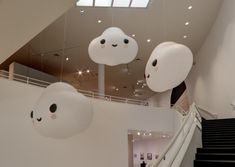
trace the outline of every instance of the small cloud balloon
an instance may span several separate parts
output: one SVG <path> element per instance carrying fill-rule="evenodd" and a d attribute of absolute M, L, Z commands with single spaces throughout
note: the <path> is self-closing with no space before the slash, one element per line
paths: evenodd
<path fill-rule="evenodd" d="M 49 85 L 44 91 L 38 100 L 36 104 L 30 114 L 33 124 L 35 128 L 41 135 L 52 138 L 67 138 L 72 136 L 86 129 L 90 124 L 92 120 L 93 115 L 91 102 L 88 98 L 81 94 L 77 92 L 75 88 L 68 84 L 60 82 Z"/>
<path fill-rule="evenodd" d="M 156 92 L 163 92 L 171 90 L 171 94 L 169 98 L 170 106 L 181 112 L 184 112 L 188 110 L 189 106 L 186 90 L 186 85 L 184 81 L 189 73 L 191 69 L 193 62 L 193 55 L 191 51 L 187 46 L 173 42 L 165 42 L 158 45 L 153 51 L 147 63 L 145 71 L 146 83 L 150 89 Z M 162 98 L 165 99 L 165 97 Z"/>
<path fill-rule="evenodd" d="M 90 57 L 95 63 L 109 65 L 109 66 L 113 66 L 121 64 L 126 64 L 134 60 L 137 55 L 138 51 L 138 45 L 136 41 L 132 38 L 124 33 L 120 28 L 114 27 L 110 27 L 103 32 L 101 36 L 98 37 L 91 41 L 88 48 L 89 55 Z"/>

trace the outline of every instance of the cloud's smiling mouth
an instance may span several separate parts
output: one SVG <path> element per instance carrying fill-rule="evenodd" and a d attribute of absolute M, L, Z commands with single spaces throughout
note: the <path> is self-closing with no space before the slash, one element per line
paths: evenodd
<path fill-rule="evenodd" d="M 112 44 L 113 47 L 117 47 L 119 45 L 117 44 Z"/>
<path fill-rule="evenodd" d="M 43 121 L 42 120 L 41 116 L 40 118 L 37 118 L 38 123 L 39 122 Z"/>

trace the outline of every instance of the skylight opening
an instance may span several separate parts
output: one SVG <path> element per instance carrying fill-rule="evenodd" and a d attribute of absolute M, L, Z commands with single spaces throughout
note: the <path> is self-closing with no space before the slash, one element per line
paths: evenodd
<path fill-rule="evenodd" d="M 78 0 L 76 3 L 77 6 L 81 6 L 96 7 L 113 7 L 118 8 L 116 7 L 133 8 L 147 8 L 148 4 L 149 4 L 149 0 Z"/>

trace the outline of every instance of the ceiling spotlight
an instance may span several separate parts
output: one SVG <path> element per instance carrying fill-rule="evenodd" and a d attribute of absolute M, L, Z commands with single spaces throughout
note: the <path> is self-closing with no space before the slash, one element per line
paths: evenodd
<path fill-rule="evenodd" d="M 147 39 L 147 42 L 150 43 L 151 41 L 151 39 Z"/>
<path fill-rule="evenodd" d="M 99 25 L 101 23 L 103 22 L 100 20 L 98 20 Z"/>
<path fill-rule="evenodd" d="M 185 39 L 188 37 L 185 35 L 182 37 Z"/>
<path fill-rule="evenodd" d="M 189 22 L 186 22 L 185 24 L 186 26 L 189 25 Z"/>
<path fill-rule="evenodd" d="M 139 137 L 141 133 L 139 132 L 137 132 L 137 134 Z"/>
<path fill-rule="evenodd" d="M 80 12 L 82 15 L 85 11 L 81 9 Z"/>
<path fill-rule="evenodd" d="M 149 136 L 152 136 L 152 133 L 149 133 Z"/>
<path fill-rule="evenodd" d="M 114 89 L 117 91 L 119 91 L 119 88 Z"/>
<path fill-rule="evenodd" d="M 192 5 L 191 4 L 188 8 L 190 11 L 192 9 Z"/>
<path fill-rule="evenodd" d="M 132 37 L 135 37 L 137 35 L 133 34 L 132 33 Z"/>
<path fill-rule="evenodd" d="M 88 73 L 90 73 L 90 70 L 88 69 L 85 71 Z"/>
<path fill-rule="evenodd" d="M 163 139 L 164 138 L 168 137 L 166 135 L 162 135 Z"/>
<path fill-rule="evenodd" d="M 82 75 L 82 71 L 80 69 L 78 72 L 79 75 Z"/>
<path fill-rule="evenodd" d="M 68 59 L 70 58 L 66 57 L 66 61 L 70 60 Z"/>

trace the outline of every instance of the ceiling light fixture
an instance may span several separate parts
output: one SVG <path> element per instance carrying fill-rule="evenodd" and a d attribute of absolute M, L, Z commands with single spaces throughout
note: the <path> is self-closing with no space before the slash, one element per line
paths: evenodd
<path fill-rule="evenodd" d="M 81 9 L 80 12 L 82 15 L 85 11 Z"/>
<path fill-rule="evenodd" d="M 88 73 L 90 73 L 90 70 L 88 69 L 85 71 Z"/>
<path fill-rule="evenodd" d="M 114 89 L 117 91 L 119 91 L 119 88 Z"/>
<path fill-rule="evenodd" d="M 133 34 L 132 33 L 132 37 L 135 37 L 137 35 Z"/>
<path fill-rule="evenodd" d="M 81 6 L 98 7 L 118 7 L 135 8 L 147 8 L 148 5 L 150 0 L 79 0 L 76 2 L 76 6 Z"/>
<path fill-rule="evenodd" d="M 151 41 L 151 39 L 147 39 L 147 42 L 150 43 Z"/>
<path fill-rule="evenodd" d="M 188 8 L 190 11 L 192 9 L 192 5 L 191 4 Z"/>
<path fill-rule="evenodd" d="M 142 134 L 139 132 L 137 132 L 137 135 L 140 136 Z"/>
<path fill-rule="evenodd" d="M 185 35 L 182 37 L 185 39 L 188 37 Z"/>
<path fill-rule="evenodd" d="M 99 25 L 101 23 L 103 22 L 100 20 L 98 20 Z"/>
<path fill-rule="evenodd" d="M 82 71 L 79 70 L 78 73 L 80 75 L 82 75 Z"/>
<path fill-rule="evenodd" d="M 186 26 L 189 25 L 189 22 L 186 22 L 185 24 Z"/>
<path fill-rule="evenodd" d="M 68 59 L 70 58 L 66 57 L 66 61 L 70 60 Z"/>

